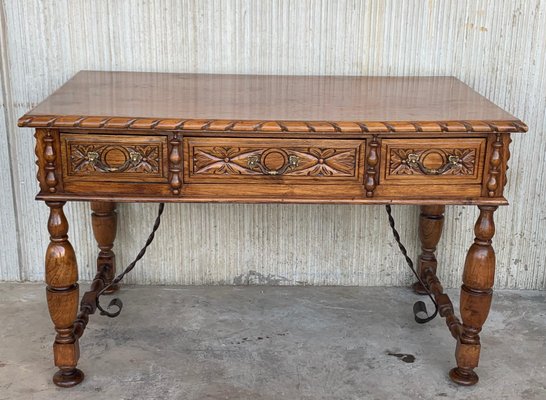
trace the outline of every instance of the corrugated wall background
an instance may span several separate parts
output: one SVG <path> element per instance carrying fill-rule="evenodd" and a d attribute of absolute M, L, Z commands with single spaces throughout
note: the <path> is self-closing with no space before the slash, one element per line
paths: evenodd
<path fill-rule="evenodd" d="M 36 190 L 32 130 L 16 128 L 16 119 L 80 69 L 185 72 L 275 74 L 398 75 L 454 75 L 529 124 L 530 132 L 514 138 L 507 196 L 513 206 L 497 211 L 497 234 L 494 241 L 498 256 L 497 287 L 539 289 L 546 288 L 545 272 L 546 168 L 546 2 L 538 0 L 475 1 L 420 0 L 388 1 L 182 1 L 0 0 L 0 220 L 0 280 L 43 280 L 43 254 L 47 245 L 46 206 L 33 200 Z M 382 207 L 314 205 L 179 205 L 168 205 L 163 227 L 146 257 L 127 280 L 140 283 L 194 284 L 243 283 L 367 285 L 405 285 L 413 280 L 392 242 Z M 472 227 L 477 214 L 475 207 L 448 207 L 446 228 L 439 248 L 440 276 L 447 287 L 459 286 L 464 254 L 473 239 Z M 143 242 L 154 219 L 155 205 L 121 205 L 117 250 L 119 266 L 129 261 Z M 82 279 L 92 278 L 96 251 L 91 231 L 88 204 L 69 205 L 70 236 L 78 254 Z M 395 213 L 408 246 L 417 254 L 416 230 L 418 211 L 416 207 L 395 207 Z"/>

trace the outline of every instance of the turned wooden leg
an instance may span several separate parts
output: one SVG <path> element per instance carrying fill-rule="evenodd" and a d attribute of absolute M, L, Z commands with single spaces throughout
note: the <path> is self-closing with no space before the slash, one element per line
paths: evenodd
<path fill-rule="evenodd" d="M 474 370 L 478 365 L 480 353 L 480 339 L 479 334 L 485 322 L 489 312 L 492 298 L 492 287 L 494 283 L 495 265 L 495 254 L 491 242 L 495 232 L 493 216 L 497 206 L 479 206 L 480 214 L 475 226 L 475 239 L 467 254 L 463 275 L 463 284 L 461 288 L 460 305 L 463 326 L 461 334 L 457 342 L 456 353 L 457 367 L 450 370 L 450 378 L 456 383 L 463 385 L 475 385 L 478 381 L 478 377 Z"/>
<path fill-rule="evenodd" d="M 92 216 L 92 224 L 94 236 L 98 244 L 100 250 L 97 259 L 97 271 L 102 265 L 107 265 L 105 285 L 109 284 L 114 279 L 116 270 L 115 259 L 115 255 L 112 250 L 116 235 L 117 227 L 117 222 L 116 203 L 112 202 L 91 202 Z M 106 293 L 114 293 L 120 286 L 116 285 L 107 290 Z"/>
<path fill-rule="evenodd" d="M 436 274 L 437 262 L 434 252 L 440 239 L 443 227 L 445 207 L 444 205 L 425 205 L 421 207 L 421 212 L 419 222 L 419 235 L 422 252 L 418 260 L 418 272 L 421 279 L 425 282 L 425 274 L 428 269 Z M 413 286 L 414 291 L 419 294 L 427 294 L 420 282 L 415 282 Z"/>
<path fill-rule="evenodd" d="M 64 202 L 46 202 L 50 209 L 50 214 L 48 222 L 48 228 L 50 235 L 50 243 L 46 251 L 45 266 L 47 288 L 46 293 L 49 312 L 57 333 L 53 347 L 55 365 L 60 369 L 53 375 L 53 381 L 57 386 L 70 387 L 79 384 L 84 378 L 83 372 L 76 367 L 79 356 L 79 345 L 78 340 L 74 334 L 74 323 L 78 309 L 79 294 L 77 262 L 73 247 L 68 240 L 68 223 L 63 211 Z"/>

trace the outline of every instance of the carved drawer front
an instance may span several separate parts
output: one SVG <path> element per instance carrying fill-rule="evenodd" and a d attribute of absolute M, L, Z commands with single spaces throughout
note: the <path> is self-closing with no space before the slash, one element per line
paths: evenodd
<path fill-rule="evenodd" d="M 183 140 L 187 163 L 185 178 L 186 182 L 209 183 L 221 181 L 225 183 L 240 183 L 254 181 L 262 183 L 279 183 L 283 182 L 308 183 L 319 181 L 323 183 L 336 183 L 341 181 L 362 182 L 364 140 L 317 140 L 295 139 L 211 138 L 188 137 Z"/>
<path fill-rule="evenodd" d="M 63 177 L 66 182 L 83 180 L 107 182 L 168 182 L 168 168 L 166 164 L 168 159 L 167 150 L 167 136 L 159 136 L 117 135 L 93 134 L 79 134 L 61 133 L 61 148 L 63 163 Z"/>
<path fill-rule="evenodd" d="M 485 156 L 486 138 L 463 138 L 459 139 L 382 139 L 382 178 L 384 183 L 409 184 L 427 183 L 434 184 L 440 184 L 481 183 Z"/>

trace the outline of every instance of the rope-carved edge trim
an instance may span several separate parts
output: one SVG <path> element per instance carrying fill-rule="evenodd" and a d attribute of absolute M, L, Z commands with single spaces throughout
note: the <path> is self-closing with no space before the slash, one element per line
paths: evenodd
<path fill-rule="evenodd" d="M 186 119 L 165 119 L 143 118 L 87 116 L 69 116 L 25 115 L 18 120 L 18 127 L 52 128 L 131 129 L 140 129 L 168 131 L 189 130 L 218 132 L 219 131 L 279 132 L 295 132 L 370 133 L 411 132 L 430 132 L 434 133 L 443 132 L 526 132 L 529 128 L 520 120 L 496 120 L 492 121 L 480 120 L 458 121 L 296 121 L 286 121 L 226 120 Z"/>

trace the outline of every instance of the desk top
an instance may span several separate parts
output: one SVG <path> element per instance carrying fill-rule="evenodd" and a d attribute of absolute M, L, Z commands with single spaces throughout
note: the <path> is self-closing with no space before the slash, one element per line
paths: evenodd
<path fill-rule="evenodd" d="M 20 126 L 43 127 L 228 131 L 283 132 L 488 132 L 494 131 L 523 132 L 527 130 L 526 125 L 488 100 L 454 77 L 365 77 L 224 75 L 81 71 L 58 90 L 18 121 Z"/>

